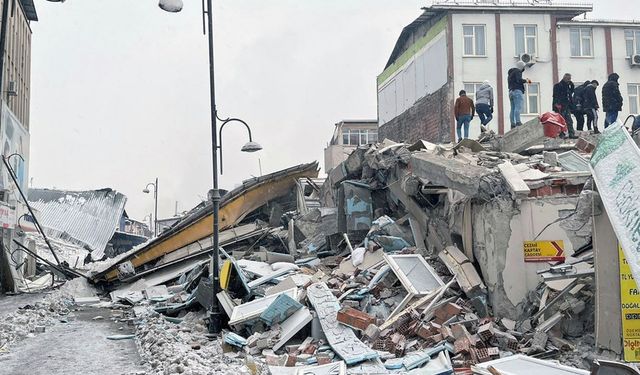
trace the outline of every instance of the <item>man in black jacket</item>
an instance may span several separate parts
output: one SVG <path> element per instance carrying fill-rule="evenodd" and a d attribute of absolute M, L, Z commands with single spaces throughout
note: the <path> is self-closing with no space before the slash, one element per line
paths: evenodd
<path fill-rule="evenodd" d="M 568 128 L 569 138 L 575 138 L 575 134 L 573 126 L 573 122 L 571 116 L 572 99 L 574 90 L 574 85 L 571 79 L 571 74 L 566 73 L 561 81 L 555 84 L 553 88 L 553 110 L 556 112 L 561 114 L 565 120 Z"/>
<path fill-rule="evenodd" d="M 576 119 L 576 128 L 578 131 L 582 131 L 584 127 L 585 119 L 585 113 L 583 105 L 584 99 L 584 91 L 588 85 L 590 85 L 591 81 L 586 81 L 579 86 L 575 88 L 574 93 L 572 99 L 572 106 L 573 114 Z"/>
<path fill-rule="evenodd" d="M 603 110 L 606 114 L 605 121 L 605 128 L 617 121 L 618 112 L 622 110 L 623 100 L 619 89 L 619 85 L 618 81 L 619 77 L 618 73 L 613 73 L 608 76 L 608 81 L 603 85 L 602 92 Z"/>
<path fill-rule="evenodd" d="M 600 83 L 596 80 L 592 80 L 590 85 L 586 86 L 582 95 L 583 98 L 582 105 L 587 118 L 587 126 L 588 130 L 592 130 L 592 123 L 593 125 L 593 130 L 595 134 L 600 133 L 597 125 L 598 117 L 598 112 L 599 106 L 596 94 L 596 89 Z"/>

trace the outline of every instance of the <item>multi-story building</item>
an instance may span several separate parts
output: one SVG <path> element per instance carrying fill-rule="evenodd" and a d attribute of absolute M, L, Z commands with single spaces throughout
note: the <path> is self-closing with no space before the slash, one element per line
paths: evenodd
<path fill-rule="evenodd" d="M 28 130 L 30 123 L 30 94 L 31 72 L 31 38 L 32 34 L 30 22 L 38 20 L 33 0 L 19 0 L 8 4 L 15 4 L 15 9 L 9 9 L 7 26 L 6 43 L 4 58 L 4 67 L 2 89 L 2 97 L 10 109 L 23 126 Z M 0 0 L 0 8 L 1 10 L 5 0 Z"/>
<path fill-rule="evenodd" d="M 374 143 L 378 141 L 378 121 L 374 120 L 343 120 L 335 124 L 334 132 L 331 140 L 324 151 L 324 170 L 328 175 L 329 171 L 346 159 L 349 154 L 359 145 Z"/>
<path fill-rule="evenodd" d="M 487 79 L 494 88 L 495 104 L 494 118 L 489 127 L 500 134 L 510 129 L 507 72 L 521 60 L 530 62 L 523 75 L 533 82 L 526 87 L 523 122 L 551 110 L 553 85 L 560 80 L 564 73 L 571 73 L 576 85 L 588 80 L 598 80 L 601 86 L 597 91 L 600 100 L 601 89 L 609 74 L 615 72 L 620 75 L 620 89 L 625 101 L 621 118 L 640 113 L 640 21 L 612 21 L 587 19 L 585 15 L 592 10 L 592 4 L 575 2 L 567 3 L 548 0 L 455 0 L 436 0 L 413 22 L 404 28 L 383 72 L 378 77 L 378 112 L 381 138 L 408 141 L 423 139 L 434 142 L 446 142 L 454 140 L 455 123 L 453 113 L 453 102 L 463 88 L 473 100 L 476 87 Z M 476 115 L 471 124 L 471 137 L 479 134 L 479 121 Z"/>

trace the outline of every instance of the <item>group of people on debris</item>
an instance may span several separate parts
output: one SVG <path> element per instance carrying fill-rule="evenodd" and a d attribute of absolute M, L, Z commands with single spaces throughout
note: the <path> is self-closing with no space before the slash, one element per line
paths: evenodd
<path fill-rule="evenodd" d="M 576 118 L 577 131 L 582 131 L 586 122 L 587 130 L 599 133 L 598 124 L 598 112 L 600 108 L 596 94 L 596 89 L 599 85 L 598 80 L 589 80 L 576 87 L 571 80 L 571 74 L 566 73 L 560 82 L 556 83 L 553 88 L 553 95 L 552 110 L 562 115 L 567 125 L 569 138 L 575 138 L 572 115 Z M 489 81 L 485 80 L 475 91 L 475 103 L 467 94 L 465 90 L 460 91 L 454 105 L 454 110 L 458 140 L 468 137 L 470 123 L 476 113 L 480 119 L 482 132 L 486 131 L 486 125 L 493 119 L 494 103 L 493 89 Z M 531 84 L 531 80 L 522 76 L 526 66 L 524 62 L 520 61 L 507 72 L 510 106 L 510 121 L 512 129 L 518 126 L 522 125 L 521 116 L 524 104 L 525 84 Z M 605 118 L 604 124 L 605 128 L 617 121 L 618 113 L 622 110 L 623 100 L 619 88 L 619 74 L 611 73 L 602 88 L 602 101 Z"/>

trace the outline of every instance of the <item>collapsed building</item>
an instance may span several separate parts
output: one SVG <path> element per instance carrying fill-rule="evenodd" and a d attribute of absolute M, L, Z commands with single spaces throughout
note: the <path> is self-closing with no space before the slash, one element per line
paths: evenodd
<path fill-rule="evenodd" d="M 304 164 L 246 181 L 223 197 L 220 209 L 220 292 L 214 297 L 210 271 L 211 257 L 212 212 L 210 204 L 199 206 L 157 237 L 111 259 L 89 264 L 90 270 L 82 275 L 101 288 L 111 305 L 138 325 L 141 340 L 150 340 L 145 329 L 154 315 L 170 325 L 192 324 L 195 313 L 204 321 L 214 302 L 222 306 L 227 327 L 218 341 L 183 344 L 195 351 L 202 346 L 220 346 L 228 358 L 243 358 L 251 373 L 296 374 L 454 374 L 518 374 L 525 370 L 539 373 L 582 374 L 623 365 L 606 359 L 633 361 L 633 329 L 625 319 L 640 302 L 626 299 L 627 283 L 639 263 L 623 250 L 637 245 L 631 202 L 617 193 L 611 180 L 633 192 L 640 152 L 625 127 L 618 125 L 597 138 L 584 132 L 577 141 L 546 137 L 542 123 L 536 119 L 502 137 L 488 132 L 477 141 L 465 140 L 457 144 L 383 142 L 358 147 L 324 179 L 317 178 L 317 163 Z M 157 371 L 173 371 L 175 363 L 155 364 Z"/>

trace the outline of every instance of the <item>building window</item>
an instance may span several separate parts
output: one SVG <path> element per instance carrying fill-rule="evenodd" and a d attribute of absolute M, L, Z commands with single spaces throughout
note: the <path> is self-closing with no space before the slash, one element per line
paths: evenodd
<path fill-rule="evenodd" d="M 593 51 L 592 28 L 570 28 L 570 37 L 571 57 L 593 57 Z"/>
<path fill-rule="evenodd" d="M 464 56 L 485 56 L 486 54 L 485 42 L 486 38 L 484 25 L 463 25 L 464 52 Z"/>
<path fill-rule="evenodd" d="M 515 25 L 515 38 L 516 56 L 520 56 L 521 54 L 526 53 L 534 56 L 536 55 L 537 37 L 537 25 Z"/>
<path fill-rule="evenodd" d="M 362 145 L 367 144 L 376 143 L 378 139 L 377 136 L 377 130 L 361 129 L 343 129 L 343 145 Z"/>
<path fill-rule="evenodd" d="M 475 93 L 477 90 L 482 84 L 483 83 L 475 82 L 465 82 L 464 85 L 464 89 L 467 94 L 467 96 L 475 102 Z"/>
<path fill-rule="evenodd" d="M 523 114 L 540 114 L 540 96 L 539 83 L 532 83 L 525 86 L 524 101 L 523 110 Z"/>
<path fill-rule="evenodd" d="M 636 54 L 640 53 L 640 29 L 626 29 L 625 32 L 626 51 L 627 57 L 631 57 Z"/>
<path fill-rule="evenodd" d="M 640 84 L 635 83 L 633 84 L 628 84 L 627 88 L 628 88 L 629 101 L 630 105 L 630 113 L 635 114 L 640 114 Z"/>

